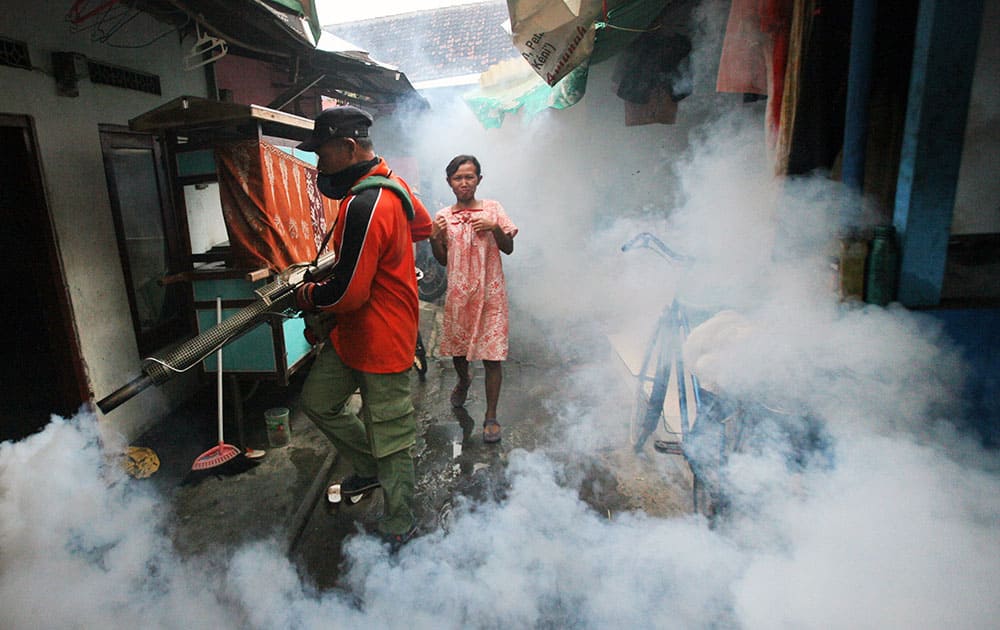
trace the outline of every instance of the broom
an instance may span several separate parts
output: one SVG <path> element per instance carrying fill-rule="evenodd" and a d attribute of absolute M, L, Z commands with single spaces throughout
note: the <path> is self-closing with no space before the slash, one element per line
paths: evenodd
<path fill-rule="evenodd" d="M 200 455 L 192 465 L 192 470 L 197 471 L 209 469 L 219 466 L 237 457 L 241 452 L 237 447 L 225 444 L 223 434 L 223 381 L 222 346 L 216 351 L 217 365 L 218 434 L 219 439 L 218 444 Z M 217 324 L 222 322 L 222 298 L 217 296 L 216 302 Z"/>

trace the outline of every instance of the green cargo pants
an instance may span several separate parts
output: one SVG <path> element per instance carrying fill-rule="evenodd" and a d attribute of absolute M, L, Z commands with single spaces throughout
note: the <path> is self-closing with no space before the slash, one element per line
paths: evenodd
<path fill-rule="evenodd" d="M 411 448 L 415 443 L 416 425 L 410 390 L 409 371 L 393 374 L 373 374 L 354 370 L 344 364 L 330 343 L 326 343 L 317 356 L 304 383 L 301 395 L 302 410 L 330 440 L 339 453 L 351 464 L 356 474 L 363 477 L 378 477 L 384 492 L 385 511 L 378 527 L 383 534 L 399 534 L 407 532 L 415 523 L 412 505 L 414 496 L 415 474 Z M 357 389 L 361 392 L 362 406 L 359 417 L 347 409 L 347 402 Z"/>

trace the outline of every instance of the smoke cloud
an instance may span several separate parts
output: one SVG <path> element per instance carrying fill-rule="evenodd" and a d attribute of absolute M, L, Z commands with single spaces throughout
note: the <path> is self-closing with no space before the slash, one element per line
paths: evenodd
<path fill-rule="evenodd" d="M 321 592 L 302 580 L 277 541 L 263 540 L 223 556 L 178 557 L 172 550 L 159 496 L 124 475 L 102 447 L 93 415 L 54 420 L 44 431 L 19 442 L 0 444 L 0 618 L 2 627 L 306 628 L 367 626 L 393 628 L 539 627 L 732 628 L 987 628 L 999 617 L 1000 459 L 953 427 L 964 411 L 961 391 L 966 365 L 932 318 L 897 307 L 844 306 L 835 299 L 828 250 L 850 201 L 822 175 L 783 183 L 770 176 L 758 106 L 729 107 L 716 95 L 692 95 L 692 119 L 670 126 L 624 128 L 603 66 L 594 66 L 586 100 L 566 111 L 509 117 L 502 129 L 485 131 L 463 105 L 441 105 L 408 126 L 419 162 L 434 185 L 422 193 L 431 211 L 449 201 L 443 167 L 456 153 L 475 153 L 484 167 L 480 196 L 499 199 L 520 229 L 514 255 L 504 259 L 513 307 L 544 326 L 552 347 L 574 355 L 561 378 L 567 395 L 549 402 L 559 419 L 557 447 L 509 454 L 507 497 L 498 503 L 459 503 L 449 528 L 416 539 L 392 559 L 373 540 L 355 536 L 345 546 L 347 564 L 340 588 Z M 661 515 L 640 510 L 601 515 L 583 501 L 568 464 L 628 446 L 627 422 L 632 388 L 615 364 L 617 343 L 644 345 L 660 311 L 676 297 L 691 307 L 694 345 L 689 363 L 718 396 L 772 412 L 779 422 L 727 461 L 727 507 L 714 522 L 698 514 Z M 695 262 L 681 265 L 645 248 L 623 252 L 621 246 L 642 231 L 654 234 Z M 739 328 L 696 328 L 721 312 L 735 313 Z M 819 435 L 802 453 L 795 441 L 806 419 Z M 677 457 L 653 454 L 641 465 L 660 472 Z M 599 342 L 580 353 L 581 340 Z"/>

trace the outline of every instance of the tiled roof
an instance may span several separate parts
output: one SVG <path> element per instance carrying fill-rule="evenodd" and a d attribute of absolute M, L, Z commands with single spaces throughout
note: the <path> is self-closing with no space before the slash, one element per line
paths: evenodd
<path fill-rule="evenodd" d="M 398 67 L 413 82 L 447 78 L 480 73 L 499 61 L 518 57 L 518 53 L 502 24 L 509 19 L 506 0 L 490 0 L 480 3 L 469 4 L 325 26 L 325 30 L 366 50 L 373 59 Z"/>

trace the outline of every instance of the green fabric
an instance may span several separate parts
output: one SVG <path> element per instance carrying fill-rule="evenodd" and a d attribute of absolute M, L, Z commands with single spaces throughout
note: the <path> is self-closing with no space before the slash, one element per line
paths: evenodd
<path fill-rule="evenodd" d="M 594 49 L 591 55 L 591 62 L 596 64 L 609 59 L 621 51 L 645 30 L 649 28 L 651 23 L 656 19 L 668 4 L 667 0 L 635 0 L 608 11 L 608 18 L 606 23 L 599 22 L 594 45 Z"/>
<path fill-rule="evenodd" d="M 416 440 L 416 422 L 411 396 L 409 371 L 393 374 L 370 374 L 351 369 L 344 364 L 331 345 L 326 344 L 318 354 L 303 385 L 300 398 L 303 411 L 326 436 L 358 475 L 365 477 L 377 476 L 383 488 L 385 508 L 379 527 L 384 533 L 404 533 L 415 523 L 412 508 L 415 478 L 411 449 Z M 361 418 L 347 409 L 347 402 L 358 389 L 362 399 Z"/>
<path fill-rule="evenodd" d="M 365 190 L 373 188 L 387 188 L 395 192 L 402 202 L 408 218 L 412 220 L 414 216 L 414 208 L 411 197 L 406 189 L 395 180 L 379 175 L 372 175 L 362 180 L 350 189 L 351 194 L 357 194 Z"/>
<path fill-rule="evenodd" d="M 500 128 L 506 115 L 523 110 L 529 118 L 546 109 L 565 109 L 579 102 L 585 94 L 589 69 L 589 62 L 584 62 L 550 88 L 534 71 L 529 78 L 513 87 L 501 89 L 479 88 L 462 97 L 484 127 L 488 129 Z"/>
<path fill-rule="evenodd" d="M 378 459 L 411 447 L 416 443 L 416 427 L 413 404 L 410 394 L 410 380 L 409 371 L 395 374 L 374 374 L 354 371 L 358 378 L 362 399 L 364 403 L 361 412 L 363 422 L 368 430 L 372 455 Z"/>
<path fill-rule="evenodd" d="M 378 476 L 381 481 L 385 505 L 383 516 L 380 520 L 378 526 L 379 531 L 386 534 L 403 534 L 409 531 L 416 521 L 412 508 L 415 485 L 415 469 L 412 456 L 406 451 L 401 451 L 378 460 Z"/>

